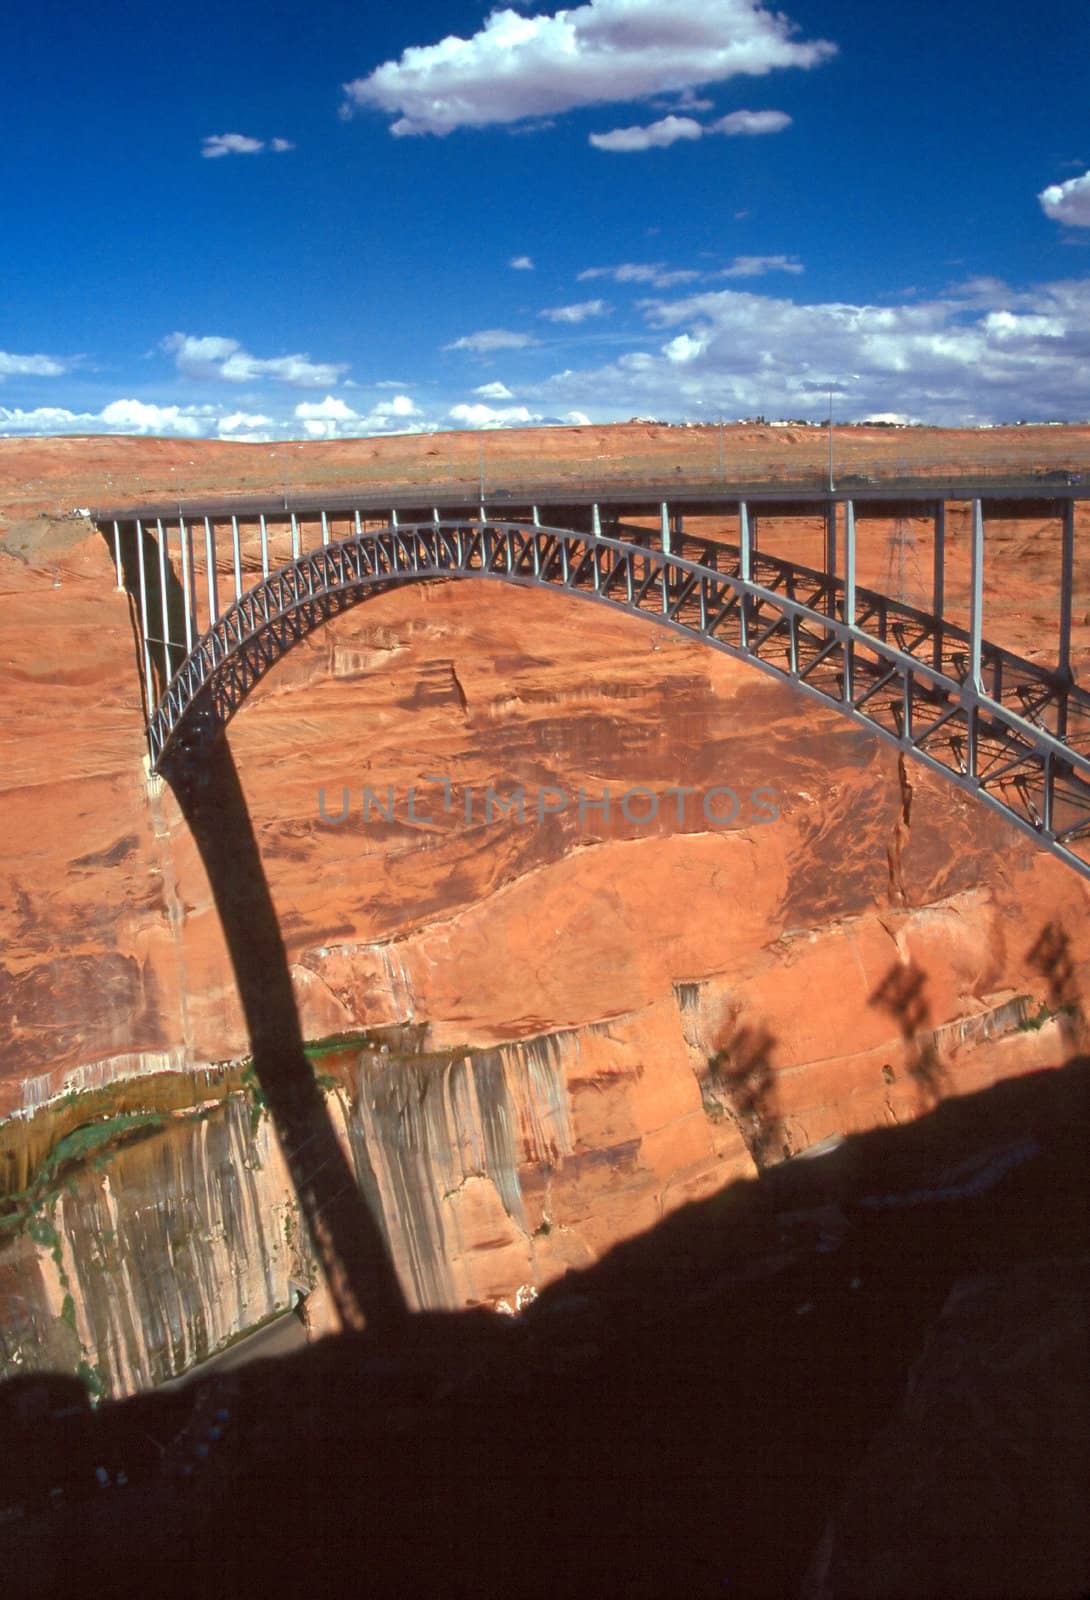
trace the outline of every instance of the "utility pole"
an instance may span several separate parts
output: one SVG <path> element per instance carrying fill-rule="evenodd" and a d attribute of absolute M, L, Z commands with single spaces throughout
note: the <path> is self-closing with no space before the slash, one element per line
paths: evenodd
<path fill-rule="evenodd" d="M 833 392 L 830 388 L 829 393 L 828 424 L 828 487 L 830 492 L 834 491 L 833 459 Z"/>

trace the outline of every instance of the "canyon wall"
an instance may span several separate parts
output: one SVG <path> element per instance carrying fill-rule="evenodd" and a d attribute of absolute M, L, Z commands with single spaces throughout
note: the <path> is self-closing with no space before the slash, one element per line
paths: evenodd
<path fill-rule="evenodd" d="M 377 596 L 309 637 L 259 687 L 228 732 L 288 950 L 304 1034 L 313 1040 L 366 1031 L 382 1041 L 329 1096 L 363 1181 L 379 1199 L 407 1291 L 417 1304 L 508 1303 L 691 1198 L 841 1132 L 910 1118 L 938 1098 L 1065 1058 L 1078 1032 L 1087 980 L 1087 887 L 999 819 L 841 718 L 710 648 L 567 597 L 454 581 Z M 0 778 L 0 1002 L 7 1025 L 0 1066 L 0 1115 L 25 1114 L 75 1092 L 244 1058 L 248 1043 L 208 883 L 171 792 L 147 774 L 129 598 L 115 588 L 110 550 L 84 520 L 9 517 L 0 545 L 3 774 Z M 234 1214 L 245 1314 L 144 1309 L 104 1332 L 87 1298 L 77 1340 L 106 1364 L 111 1389 L 160 1378 L 175 1359 L 154 1351 L 209 1349 L 287 1303 L 287 1281 L 306 1267 L 283 1242 L 286 1181 L 266 1125 L 249 1134 L 236 1109 L 214 1123 L 255 1193 Z M 114 1176 L 79 1203 L 89 1240 L 116 1228 Z M 65 1291 L 38 1244 L 39 1317 L 60 1317 Z M 889 529 L 876 530 L 861 559 L 877 572 L 889 554 Z M 177 1191 L 210 1195 L 207 1169 L 192 1169 Z M 213 1199 L 197 1226 L 211 1239 L 222 1226 Z M 727 785 L 740 797 L 711 804 L 704 797 Z M 1006 622 L 1019 626 L 1008 575 Z"/>

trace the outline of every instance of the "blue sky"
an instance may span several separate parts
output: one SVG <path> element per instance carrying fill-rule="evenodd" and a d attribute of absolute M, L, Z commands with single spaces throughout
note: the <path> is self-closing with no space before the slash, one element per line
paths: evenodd
<path fill-rule="evenodd" d="M 584 0 L 563 10 L 531 0 L 505 7 L 431 0 L 396 8 L 335 0 L 102 1 L 92 8 L 39 0 L 5 36 L 0 284 L 0 433 L 116 432 L 259 439 L 519 425 L 534 421 L 824 416 L 831 387 L 838 417 L 892 416 L 949 424 L 1090 417 L 1090 14 L 1083 0 L 1055 0 L 1040 10 L 1008 0 L 919 0 L 888 8 L 857 0 L 797 0 L 780 12 L 750 0 Z"/>

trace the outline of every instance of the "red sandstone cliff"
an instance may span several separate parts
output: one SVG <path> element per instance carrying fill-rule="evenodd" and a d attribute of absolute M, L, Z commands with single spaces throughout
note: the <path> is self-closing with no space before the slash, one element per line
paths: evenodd
<path fill-rule="evenodd" d="M 558 597 L 452 583 L 380 596 L 308 638 L 264 681 L 229 733 L 287 944 L 305 1033 L 311 1037 L 412 1022 L 431 1052 L 471 1051 L 550 1034 L 564 1038 L 572 1161 L 549 1193 L 533 1194 L 526 1232 L 549 1236 L 543 1278 L 655 1220 L 667 1208 L 838 1131 L 909 1118 L 937 1097 L 1065 1057 L 1078 1019 L 1060 1014 L 1036 1031 L 1018 1030 L 1020 1016 L 1077 1007 L 1090 975 L 1084 940 L 1090 897 L 1081 880 L 968 799 L 909 764 L 910 812 L 895 751 L 740 664 L 648 626 Z M 160 489 L 253 486 L 262 464 L 242 446 L 55 440 L 0 443 L 0 669 L 3 673 L 0 1007 L 8 1024 L 0 1067 L 0 1115 L 112 1078 L 239 1057 L 247 1050 L 235 989 L 204 873 L 170 792 L 147 779 L 129 600 L 115 589 L 110 551 L 86 523 L 33 513 Z M 1036 649 L 1049 596 L 1036 593 L 1026 552 L 1049 532 L 1018 524 L 995 534 L 1009 548 L 988 600 L 1003 642 Z M 487 787 L 600 795 L 642 786 L 661 797 L 653 824 L 572 808 L 537 825 L 482 815 Z M 290 447 L 296 480 L 378 472 L 424 473 L 443 440 Z M 483 1295 L 523 1280 L 526 1239 L 473 1183 L 455 1198 L 465 1251 L 499 1247 L 510 1259 Z M 716 784 L 775 791 L 777 820 L 709 826 L 698 797 Z M 491 452 L 541 449 L 541 475 L 559 469 L 549 435 L 487 443 Z M 395 794 L 395 821 L 362 821 L 362 786 Z M 875 531 L 860 560 L 875 580 L 890 559 L 890 530 Z M 422 798 L 429 774 L 450 777 L 453 811 Z M 349 820 L 334 826 L 319 816 L 319 788 L 332 815 L 350 790 Z M 666 791 L 679 784 L 698 791 L 681 815 Z M 426 820 L 407 820 L 408 788 L 416 785 Z M 1049 450 L 1086 449 L 1050 429 Z M 1049 929 L 1052 970 L 1038 942 Z"/>

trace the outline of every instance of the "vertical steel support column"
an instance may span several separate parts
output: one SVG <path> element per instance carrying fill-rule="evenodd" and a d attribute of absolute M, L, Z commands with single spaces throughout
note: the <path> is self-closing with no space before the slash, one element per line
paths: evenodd
<path fill-rule="evenodd" d="M 970 677 L 974 690 L 978 693 L 982 692 L 981 657 L 981 647 L 983 620 L 984 530 L 982 503 L 978 497 L 972 503 L 970 591 Z"/>
<path fill-rule="evenodd" d="M 329 533 L 328 519 L 326 511 L 322 510 L 321 514 L 322 542 L 323 546 L 327 546 L 330 542 Z"/>
<path fill-rule="evenodd" d="M 740 501 L 738 509 L 739 523 L 740 577 L 747 584 L 752 581 L 752 564 L 753 546 L 752 531 L 747 502 Z M 749 650 L 749 595 L 744 591 L 740 597 L 740 642 L 742 650 Z"/>
<path fill-rule="evenodd" d="M 242 590 L 241 560 L 240 536 L 237 516 L 232 516 L 232 536 L 234 575 L 235 597 L 236 602 L 241 598 Z"/>
<path fill-rule="evenodd" d="M 292 550 L 292 556 L 293 560 L 297 560 L 300 555 L 300 533 L 296 514 L 293 510 L 290 514 L 291 518 Z"/>
<path fill-rule="evenodd" d="M 269 574 L 268 539 L 268 534 L 265 514 L 261 513 L 259 517 L 262 566 L 263 578 L 267 579 Z"/>
<path fill-rule="evenodd" d="M 183 583 L 183 595 L 185 614 L 186 654 L 193 650 L 195 626 L 193 587 L 194 576 L 192 562 L 191 537 L 183 516 L 179 513 L 181 559 Z"/>
<path fill-rule="evenodd" d="M 594 503 L 592 507 L 592 530 L 595 537 L 599 539 L 602 535 L 602 531 L 599 508 L 598 504 Z"/>
<path fill-rule="evenodd" d="M 214 625 L 218 618 L 218 598 L 215 541 L 214 527 L 207 515 L 204 519 L 205 533 L 206 571 L 209 608 L 209 618 L 210 626 Z"/>
<path fill-rule="evenodd" d="M 848 499 L 844 506 L 844 554 L 845 570 L 844 581 L 843 620 L 848 627 L 854 630 L 856 622 L 856 536 L 854 502 Z M 849 637 L 843 643 L 843 697 L 846 704 L 851 704 L 853 699 L 854 653 L 854 641 Z"/>
<path fill-rule="evenodd" d="M 1060 631 L 1058 657 L 1058 671 L 1063 683 L 1057 710 L 1057 737 L 1066 740 L 1068 719 L 1068 687 L 1073 680 L 1071 665 L 1071 642 L 1075 532 L 1074 523 L 1074 501 L 1069 498 L 1064 507 L 1062 521 L 1061 551 Z"/>
<path fill-rule="evenodd" d="M 355 522 L 355 528 L 356 536 L 359 537 L 362 535 L 362 527 L 361 514 L 358 508 L 354 512 Z"/>
<path fill-rule="evenodd" d="M 938 502 L 934 509 L 933 534 L 933 575 L 932 614 L 937 619 L 933 643 L 933 665 L 937 671 L 942 671 L 944 631 L 945 579 L 945 502 Z"/>
<path fill-rule="evenodd" d="M 835 501 L 830 501 L 826 509 L 825 531 L 824 572 L 830 580 L 835 580 L 837 571 L 837 506 Z M 835 590 L 831 581 L 827 597 L 827 615 L 836 616 L 836 603 Z"/>
<path fill-rule="evenodd" d="M 540 522 L 539 509 L 535 504 L 531 509 L 532 520 L 534 527 L 540 527 Z"/>
<path fill-rule="evenodd" d="M 163 638 L 164 672 L 163 683 L 165 688 L 172 676 L 172 665 L 170 649 L 171 644 L 167 578 L 167 536 L 161 519 L 157 519 L 159 576 L 160 580 L 161 618 Z"/>
<path fill-rule="evenodd" d="M 399 527 L 396 508 L 392 508 L 390 515 L 390 527 L 395 530 Z"/>
<path fill-rule="evenodd" d="M 667 503 L 662 501 L 660 511 L 660 522 L 662 550 L 668 555 L 671 551 L 671 535 L 669 511 Z"/>
<path fill-rule="evenodd" d="M 124 590 L 119 527 L 118 520 L 113 521 L 114 550 L 116 577 L 116 589 Z"/>
<path fill-rule="evenodd" d="M 149 722 L 155 708 L 149 635 L 145 563 L 142 522 L 136 519 L 136 530 L 140 595 L 140 609 L 147 711 Z"/>

